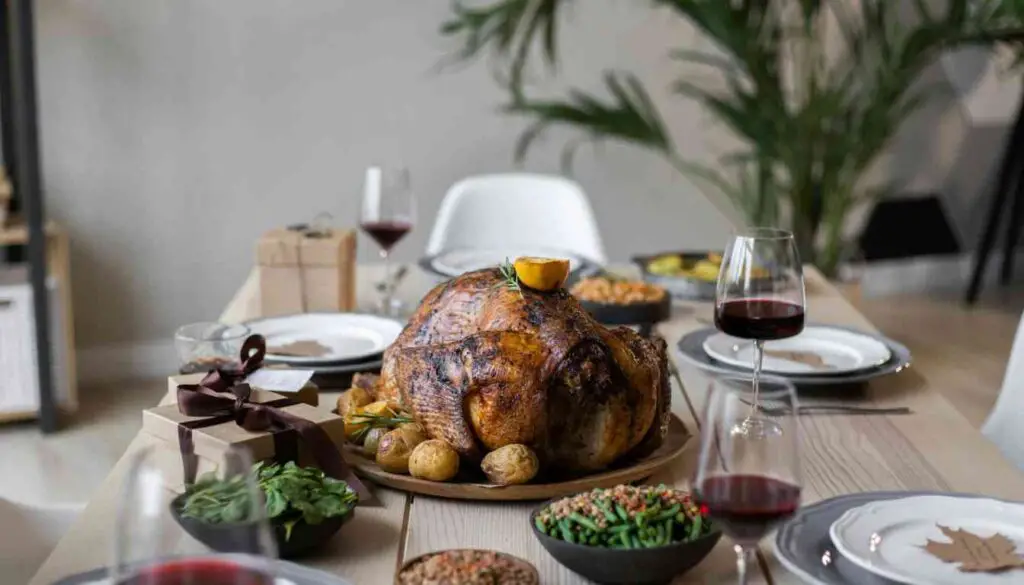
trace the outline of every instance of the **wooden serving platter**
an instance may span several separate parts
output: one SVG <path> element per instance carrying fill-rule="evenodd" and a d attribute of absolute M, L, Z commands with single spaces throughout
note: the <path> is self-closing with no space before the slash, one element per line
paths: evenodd
<path fill-rule="evenodd" d="M 670 464 L 681 455 L 691 436 L 683 422 L 674 414 L 670 418 L 668 432 L 661 446 L 649 455 L 626 465 L 589 475 L 558 482 L 504 486 L 466 481 L 436 482 L 384 471 L 371 459 L 365 456 L 357 446 L 346 445 L 346 459 L 354 468 L 358 475 L 380 485 L 410 493 L 451 499 L 501 501 L 520 501 L 545 500 L 569 495 L 596 488 L 604 488 L 640 480 L 650 476 Z"/>

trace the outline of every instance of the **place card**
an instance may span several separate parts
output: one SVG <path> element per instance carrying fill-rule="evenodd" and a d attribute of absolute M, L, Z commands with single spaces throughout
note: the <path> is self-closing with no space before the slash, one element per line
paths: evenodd
<path fill-rule="evenodd" d="M 261 368 L 248 375 L 244 382 L 261 389 L 281 393 L 296 393 L 306 387 L 316 371 L 307 369 L 281 369 Z"/>

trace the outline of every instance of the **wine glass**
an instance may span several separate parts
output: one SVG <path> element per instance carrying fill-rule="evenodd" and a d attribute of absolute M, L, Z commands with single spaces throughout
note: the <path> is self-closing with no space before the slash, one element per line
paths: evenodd
<path fill-rule="evenodd" d="M 109 569 L 113 585 L 183 585 L 197 583 L 209 585 L 272 585 L 274 578 L 273 560 L 278 554 L 268 520 L 262 494 L 252 470 L 252 460 L 248 451 L 241 448 L 229 448 L 215 469 L 205 472 L 215 465 L 208 459 L 198 460 L 199 480 L 234 480 L 229 506 L 215 506 L 219 510 L 233 509 L 218 518 L 218 524 L 205 524 L 211 513 L 191 504 L 187 511 L 182 512 L 183 498 L 168 488 L 182 482 L 182 455 L 166 452 L 167 447 L 146 446 L 132 454 L 114 519 L 113 554 Z M 219 548 L 230 553 L 212 555 L 202 544 L 185 536 L 184 525 L 193 514 L 200 514 L 196 521 L 219 532 Z"/>
<path fill-rule="evenodd" d="M 380 254 L 384 264 L 384 286 L 381 292 L 381 314 L 389 316 L 392 312 L 392 301 L 395 285 L 391 280 L 389 266 L 389 257 L 391 250 L 412 228 L 415 222 L 416 208 L 416 200 L 411 188 L 408 170 L 404 168 L 386 169 L 379 167 L 369 167 L 366 172 L 363 197 L 361 204 L 360 227 L 380 246 Z"/>
<path fill-rule="evenodd" d="M 735 544 L 740 585 L 746 584 L 747 571 L 760 540 L 778 524 L 792 516 L 798 508 L 801 494 L 798 407 L 794 387 L 786 379 L 766 377 L 761 381 L 760 398 L 762 402 L 755 419 L 748 414 L 754 398 L 751 376 L 718 378 L 713 381 L 703 419 L 701 446 L 694 486 L 697 501 L 707 508 L 712 520 Z"/>
<path fill-rule="evenodd" d="M 754 340 L 752 416 L 759 399 L 759 389 L 765 341 L 782 339 L 798 335 L 804 328 L 805 294 L 802 266 L 792 233 L 784 230 L 769 228 L 754 228 L 738 234 L 732 239 L 724 253 L 716 287 L 715 322 L 717 329 L 730 336 Z"/>

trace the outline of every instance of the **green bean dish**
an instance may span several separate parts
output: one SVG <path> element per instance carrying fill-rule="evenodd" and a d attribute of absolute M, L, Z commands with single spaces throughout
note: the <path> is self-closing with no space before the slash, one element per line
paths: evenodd
<path fill-rule="evenodd" d="M 639 486 L 620 485 L 610 489 L 597 489 L 555 501 L 536 514 L 534 520 L 537 529 L 548 536 L 576 544 L 617 549 L 653 548 L 674 543 L 693 541 L 710 533 L 712 529 L 706 508 L 695 503 L 689 493 L 664 486 Z"/>

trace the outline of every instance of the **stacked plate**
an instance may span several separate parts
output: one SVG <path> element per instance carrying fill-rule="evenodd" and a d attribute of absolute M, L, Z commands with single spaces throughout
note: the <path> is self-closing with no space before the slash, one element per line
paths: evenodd
<path fill-rule="evenodd" d="M 345 313 L 308 313 L 294 315 L 257 319 L 245 323 L 252 333 L 263 335 L 267 343 L 266 364 L 281 364 L 297 368 L 312 369 L 318 376 L 347 374 L 380 369 L 383 352 L 398 336 L 404 326 L 400 321 L 367 314 Z"/>
<path fill-rule="evenodd" d="M 950 545 L 952 531 L 965 531 L 985 540 L 1000 534 L 1017 548 L 1015 554 L 1024 553 L 1024 504 L 992 499 L 981 496 L 948 494 L 929 492 L 875 492 L 848 495 L 826 500 L 801 509 L 794 518 L 779 530 L 775 540 L 776 556 L 784 566 L 807 583 L 818 585 L 889 585 L 896 583 L 919 585 L 999 585 L 1024 582 L 1024 568 L 1019 567 L 996 573 L 961 571 L 959 564 L 940 559 L 922 548 L 930 541 Z"/>
<path fill-rule="evenodd" d="M 766 342 L 762 369 L 765 373 L 789 379 L 798 386 L 844 385 L 862 383 L 878 377 L 898 372 L 910 366 L 911 354 L 906 347 L 890 339 L 843 327 L 819 325 L 807 325 L 802 333 L 792 338 Z M 677 343 L 681 357 L 701 369 L 712 373 L 725 374 L 749 373 L 753 369 L 754 344 L 752 340 L 733 338 L 712 328 L 705 328 L 687 334 Z"/>
<path fill-rule="evenodd" d="M 503 249 L 473 248 L 459 248 L 444 250 L 420 260 L 419 264 L 426 271 L 440 277 L 449 278 L 480 269 L 497 267 L 506 261 L 512 261 L 519 257 L 527 256 L 557 258 L 565 258 L 569 260 L 571 277 L 588 275 L 596 272 L 601 268 L 598 264 L 577 254 L 565 251 L 539 247 L 520 246 Z"/>

